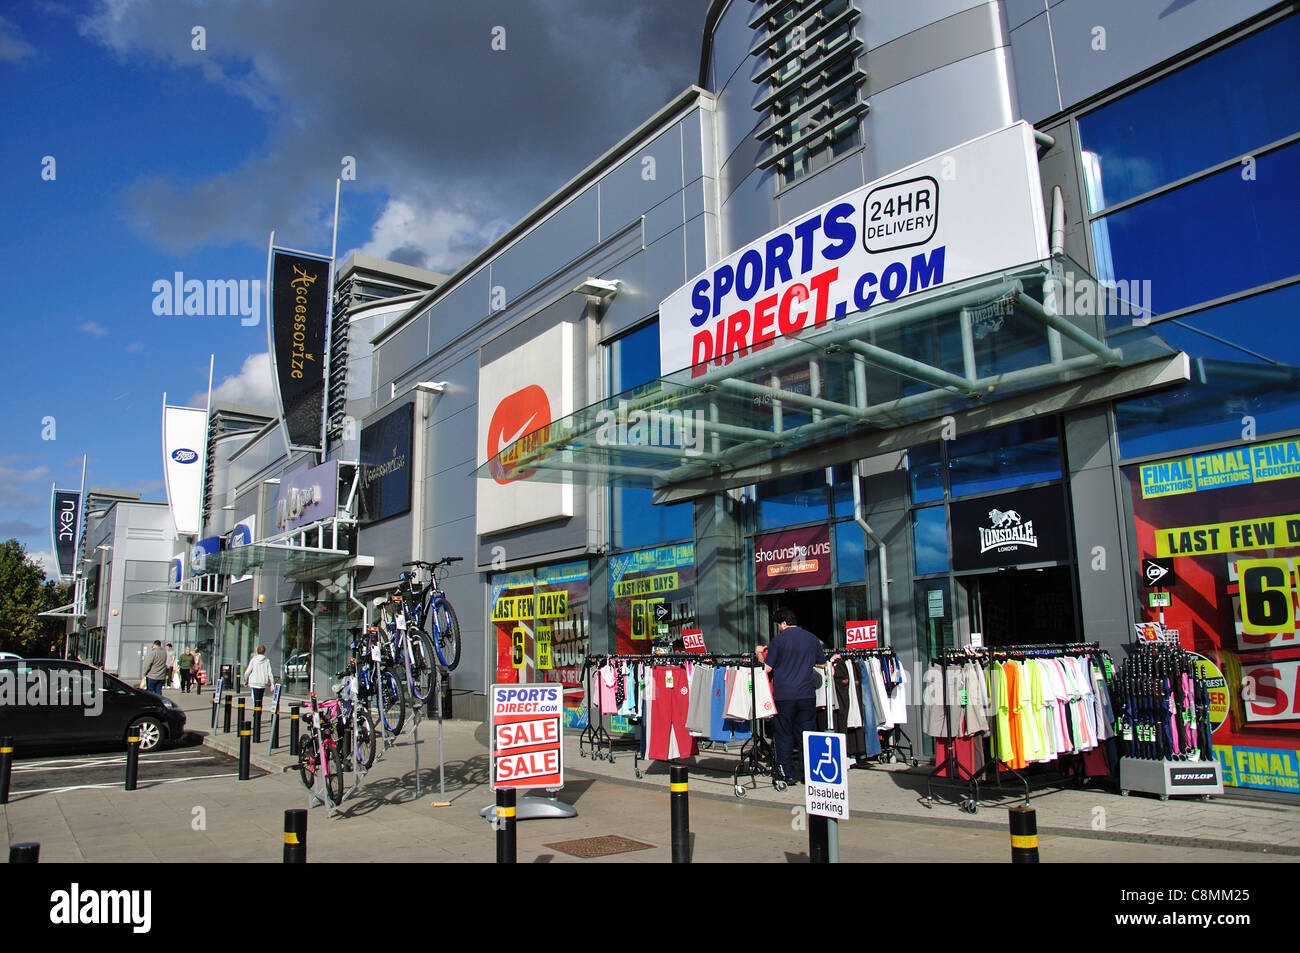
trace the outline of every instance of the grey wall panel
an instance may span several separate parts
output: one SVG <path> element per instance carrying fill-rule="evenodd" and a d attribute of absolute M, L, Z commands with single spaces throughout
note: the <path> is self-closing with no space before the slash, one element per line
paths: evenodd
<path fill-rule="evenodd" d="M 536 285 L 597 243 L 598 239 L 598 209 L 600 204 L 597 187 L 593 185 L 499 255 L 490 265 L 490 282 L 492 289 L 504 288 L 507 307 Z M 673 156 L 677 166 L 677 179 L 674 188 L 680 188 L 680 147 Z"/>
<path fill-rule="evenodd" d="M 1014 29 L 1046 11 L 1048 5 L 1046 0 L 1002 0 L 1008 27 Z"/>
<path fill-rule="evenodd" d="M 645 291 L 647 296 L 656 303 L 681 286 L 688 278 L 685 259 L 684 228 L 679 228 L 653 244 L 647 246 L 645 253 Z"/>
<path fill-rule="evenodd" d="M 776 227 L 779 223 L 776 218 L 776 203 L 772 201 L 772 194 L 774 174 L 755 169 L 730 197 L 723 200 L 720 256 L 725 257 L 734 251 Z"/>
<path fill-rule="evenodd" d="M 380 391 L 426 357 L 428 349 L 430 314 L 425 313 L 382 344 L 377 350 L 375 357 L 375 379 Z"/>
<path fill-rule="evenodd" d="M 859 32 L 869 48 L 873 49 L 921 28 L 974 7 L 987 5 L 991 0 L 905 0 L 857 0 L 863 15 L 859 23 Z"/>
<path fill-rule="evenodd" d="M 431 309 L 431 321 L 428 353 L 436 353 L 483 318 L 489 313 L 490 290 L 491 283 L 488 269 L 484 267 L 451 292 L 435 303 Z"/>
<path fill-rule="evenodd" d="M 1044 14 L 1011 31 L 1011 44 L 1014 66 L 1014 74 L 1021 116 L 1032 123 L 1061 111 L 1061 100 L 1052 48 L 1048 15 Z"/>
<path fill-rule="evenodd" d="M 575 342 L 585 341 L 583 328 L 585 324 L 586 308 L 585 295 L 568 294 L 521 322 L 499 334 L 483 344 L 481 364 L 489 364 L 506 355 L 560 323 L 567 322 L 576 324 Z"/>
<path fill-rule="evenodd" d="M 1084 216 L 1083 186 L 1078 176 L 1073 124 L 1067 119 L 1050 126 L 1043 127 L 1042 131 L 1054 138 L 1056 143 L 1051 150 L 1041 156 L 1039 164 L 1045 206 L 1050 222 L 1052 190 L 1054 186 L 1060 185 L 1063 195 L 1066 227 L 1064 251 L 1073 260 L 1087 265 L 1088 261 L 1088 232 Z"/>
<path fill-rule="evenodd" d="M 587 544 L 585 521 L 576 516 L 562 522 L 515 530 L 493 536 L 479 536 L 477 552 L 480 566 L 490 566 L 495 554 L 495 547 L 502 546 L 510 569 L 533 565 L 554 559 L 584 552 Z M 575 510 L 581 506 L 583 494 L 575 492 Z"/>
<path fill-rule="evenodd" d="M 732 1 L 716 25 L 713 35 L 712 58 L 715 88 L 726 83 L 740 69 L 739 77 L 748 81 L 748 70 L 739 68 L 753 61 L 747 54 L 755 36 L 747 23 L 753 12 L 751 4 L 737 0 Z"/>
<path fill-rule="evenodd" d="M 683 224 L 685 217 L 683 210 L 683 195 L 681 191 L 677 191 L 655 207 L 645 212 L 644 231 L 646 244 L 651 243 Z M 702 180 L 696 180 L 694 191 L 699 193 L 702 201 Z M 693 190 L 688 186 L 688 192 Z"/>
<path fill-rule="evenodd" d="M 752 163 L 752 158 L 761 152 L 762 146 L 751 136 L 759 119 L 754 107 L 762 96 L 760 84 L 751 83 L 747 77 L 737 76 L 731 83 L 719 91 L 717 101 L 718 134 L 717 138 L 718 162 L 724 166 L 733 160 Z M 742 145 L 746 145 L 745 150 L 740 152 Z"/>
<path fill-rule="evenodd" d="M 125 565 L 125 577 L 128 582 L 141 581 L 166 584 L 168 575 L 169 561 L 153 560 L 138 560 L 128 559 Z"/>
<path fill-rule="evenodd" d="M 703 118 L 705 111 L 697 108 L 689 113 L 679 124 L 681 136 L 683 181 L 688 183 L 705 174 L 712 175 L 711 126 L 706 126 Z M 709 130 L 707 143 L 710 147 L 706 152 L 705 128 Z"/>
<path fill-rule="evenodd" d="M 473 354 L 440 371 L 440 378 L 449 382 L 445 391 L 431 400 L 428 421 L 416 421 L 416 434 L 428 427 L 438 428 L 442 422 L 460 414 L 467 409 L 473 409 L 477 404 L 479 363 L 477 354 Z M 390 409 L 386 407 L 377 412 L 376 417 L 384 415 Z"/>
<path fill-rule="evenodd" d="M 599 202 L 600 238 L 609 236 L 680 191 L 684 183 L 682 156 L 682 131 L 679 124 L 672 127 L 602 177 L 599 184 Z M 577 257 L 574 253 L 594 244 L 594 240 L 581 245 L 570 245 L 570 258 Z"/>
<path fill-rule="evenodd" d="M 869 73 L 866 83 L 866 98 L 927 72 L 1006 44 L 1004 29 L 996 3 L 976 6 L 872 49 L 868 57 Z"/>
<path fill-rule="evenodd" d="M 477 488 L 477 481 L 474 476 L 476 459 L 464 459 L 440 472 L 435 478 L 426 482 L 425 527 L 426 533 L 436 527 L 466 519 L 474 519 Z M 470 552 L 460 554 L 468 557 Z"/>
<path fill-rule="evenodd" d="M 779 217 L 781 221 L 788 222 L 813 208 L 830 201 L 864 184 L 861 154 L 854 154 L 814 175 L 798 180 L 798 184 L 782 193 L 779 200 Z"/>
<path fill-rule="evenodd" d="M 646 251 L 640 250 L 609 272 L 621 282 L 620 293 L 612 299 L 604 310 L 599 327 L 601 340 L 616 336 L 628 328 L 640 323 L 647 315 L 657 310 L 660 298 L 654 298 L 647 292 L 645 276 Z"/>
<path fill-rule="evenodd" d="M 1007 84 L 1008 64 L 1003 50 L 995 50 L 972 57 L 931 72 L 894 87 L 872 98 L 872 108 L 866 119 L 867 142 L 871 144 L 866 153 L 866 179 L 870 181 L 957 144 L 1009 124 L 1014 119 L 1010 91 Z"/>
<path fill-rule="evenodd" d="M 705 187 L 706 179 L 700 178 L 688 184 L 683 190 L 684 221 L 692 219 L 706 210 Z M 654 240 L 647 234 L 647 241 Z"/>
<path fill-rule="evenodd" d="M 426 472 L 438 479 L 439 487 L 444 473 L 460 466 L 466 461 L 476 461 L 477 431 L 477 406 L 470 406 L 459 413 L 443 418 L 432 432 L 429 457 Z M 472 501 L 469 512 L 473 511 Z"/>
<path fill-rule="evenodd" d="M 716 215 L 705 214 L 695 218 L 688 222 L 685 229 L 686 249 L 686 267 L 687 281 L 701 273 L 718 260 L 718 248 Z"/>
<path fill-rule="evenodd" d="M 417 558 L 412 552 L 412 514 L 408 513 L 376 524 L 364 526 L 359 530 L 358 555 L 375 556 L 375 565 L 365 577 L 364 586 L 369 587 L 379 584 L 390 586 L 396 585 L 402 562 Z"/>
<path fill-rule="evenodd" d="M 699 116 L 701 139 L 701 163 L 704 176 L 717 177 L 719 159 L 716 148 L 717 122 L 716 109 L 701 109 L 694 114 Z M 684 172 L 689 182 L 691 178 L 691 160 L 688 156 Z M 689 153 L 694 143 L 684 134 L 684 149 Z"/>
<path fill-rule="evenodd" d="M 230 613 L 252 609 L 255 603 L 254 580 L 250 579 L 245 581 L 228 585 L 227 590 L 227 612 Z"/>
<path fill-rule="evenodd" d="M 1195 0 L 1179 2 L 1134 3 L 1129 0 L 1065 0 L 1052 6 L 1049 12 L 1062 97 L 1066 109 L 1275 5 L 1274 0 Z M 1104 28 L 1105 50 L 1093 49 L 1095 27 Z"/>

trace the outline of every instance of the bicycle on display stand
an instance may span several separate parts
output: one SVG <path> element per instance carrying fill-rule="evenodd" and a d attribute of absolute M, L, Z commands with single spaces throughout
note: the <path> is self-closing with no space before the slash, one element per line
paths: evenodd
<path fill-rule="evenodd" d="M 435 665 L 439 664 L 449 672 L 459 664 L 461 648 L 460 628 L 454 609 L 437 583 L 438 570 L 462 560 L 462 557 L 445 557 L 437 562 L 418 560 L 402 564 L 417 569 L 400 573 L 398 589 L 387 602 L 383 610 L 384 630 L 388 637 L 388 649 L 396 669 L 413 698 L 416 709 L 430 700 L 434 689 Z M 420 582 L 420 570 L 428 570 L 431 578 L 427 585 Z"/>
<path fill-rule="evenodd" d="M 327 715 L 325 707 L 318 702 L 313 692 L 310 697 L 310 736 L 306 743 L 300 746 L 299 757 L 299 769 L 302 782 L 314 796 L 325 804 L 330 812 L 343 800 L 343 761 L 333 718 Z M 318 774 L 323 780 L 323 797 L 317 790 Z"/>
<path fill-rule="evenodd" d="M 355 690 L 356 700 L 367 712 L 372 708 L 376 711 L 379 724 L 386 735 L 399 735 L 405 723 L 406 705 L 405 694 L 391 657 L 390 645 L 379 637 L 379 628 L 374 626 L 366 628 L 357 625 L 349 630 L 353 637 L 350 647 L 352 654 L 344 674 L 354 674 L 356 678 Z"/>

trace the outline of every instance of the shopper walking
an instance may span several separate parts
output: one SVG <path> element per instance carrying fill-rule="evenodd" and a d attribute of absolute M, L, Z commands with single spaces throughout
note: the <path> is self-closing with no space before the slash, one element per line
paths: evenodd
<path fill-rule="evenodd" d="M 795 772 L 794 751 L 796 740 L 801 742 L 803 732 L 816 730 L 815 696 L 825 663 L 822 642 L 811 632 L 798 627 L 796 617 L 790 609 L 781 608 L 773 615 L 779 629 L 762 658 L 773 680 L 773 697 L 777 710 L 774 727 L 774 741 L 777 776 L 791 784 L 803 776 Z"/>
<path fill-rule="evenodd" d="M 203 658 L 200 650 L 196 648 L 193 654 L 193 663 L 192 667 L 193 675 L 193 682 L 196 694 L 201 694 L 203 682 L 199 674 L 203 672 Z"/>
<path fill-rule="evenodd" d="M 180 671 L 182 693 L 189 693 L 193 679 L 194 654 L 186 646 L 178 658 L 178 664 Z"/>
<path fill-rule="evenodd" d="M 164 684 L 167 676 L 166 654 L 160 640 L 155 640 L 152 647 L 146 654 L 143 660 L 143 676 L 146 683 L 145 687 L 150 692 L 162 696 Z"/>
<path fill-rule="evenodd" d="M 167 643 L 165 647 L 167 672 L 166 677 L 167 684 L 172 687 L 176 687 L 174 683 L 177 656 L 172 643 Z"/>
<path fill-rule="evenodd" d="M 253 707 L 261 706 L 264 693 L 267 688 L 271 686 L 274 680 L 272 667 L 265 654 L 267 648 L 260 644 L 247 665 L 243 678 L 244 684 L 248 686 L 253 696 Z"/>

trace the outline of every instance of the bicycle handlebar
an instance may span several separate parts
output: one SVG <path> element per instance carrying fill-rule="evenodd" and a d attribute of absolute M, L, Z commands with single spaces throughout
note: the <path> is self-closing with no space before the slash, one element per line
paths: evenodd
<path fill-rule="evenodd" d="M 432 562 L 421 560 L 415 560 L 401 563 L 402 566 L 417 566 L 430 569 L 445 565 L 449 565 L 455 562 L 463 561 L 463 557 L 455 556 L 449 556 L 443 558 L 436 562 Z"/>

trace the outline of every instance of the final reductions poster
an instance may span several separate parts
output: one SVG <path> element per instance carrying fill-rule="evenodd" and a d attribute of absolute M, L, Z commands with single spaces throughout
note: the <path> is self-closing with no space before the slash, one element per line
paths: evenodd
<path fill-rule="evenodd" d="M 322 446 L 326 372 L 325 351 L 328 319 L 330 260 L 274 248 L 271 253 L 271 300 L 270 343 L 283 418 L 289 445 L 294 448 L 320 450 Z"/>

